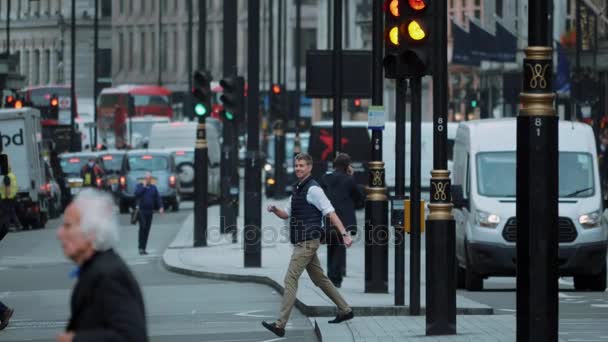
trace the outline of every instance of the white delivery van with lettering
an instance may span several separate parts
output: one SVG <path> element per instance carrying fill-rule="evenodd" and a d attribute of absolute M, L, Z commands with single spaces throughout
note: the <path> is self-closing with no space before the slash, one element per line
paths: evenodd
<path fill-rule="evenodd" d="M 43 163 L 40 151 L 41 134 L 40 115 L 37 109 L 25 107 L 20 109 L 0 109 L 0 139 L 2 144 L 3 152 L 8 155 L 9 164 L 17 180 L 18 185 L 17 202 L 17 210 L 19 218 L 22 224 L 33 228 L 44 228 L 48 217 L 48 200 L 42 189 L 45 181 Z"/>

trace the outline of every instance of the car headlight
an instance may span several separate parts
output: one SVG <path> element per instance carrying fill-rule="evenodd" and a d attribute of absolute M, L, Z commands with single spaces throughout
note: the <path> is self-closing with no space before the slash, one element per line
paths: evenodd
<path fill-rule="evenodd" d="M 493 228 L 495 228 L 500 222 L 500 218 L 498 215 L 478 210 L 475 217 L 476 221 L 476 224 L 482 227 Z"/>
<path fill-rule="evenodd" d="M 598 210 L 591 213 L 581 215 L 578 220 L 581 225 L 585 228 L 594 228 L 599 226 L 601 221 L 601 214 L 600 210 Z"/>
<path fill-rule="evenodd" d="M 266 172 L 270 172 L 272 169 L 272 165 L 270 164 L 265 164 L 264 169 Z"/>

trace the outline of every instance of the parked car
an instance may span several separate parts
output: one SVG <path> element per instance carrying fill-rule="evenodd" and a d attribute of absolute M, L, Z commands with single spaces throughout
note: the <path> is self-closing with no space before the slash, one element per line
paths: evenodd
<path fill-rule="evenodd" d="M 193 199 L 194 195 L 194 182 L 195 178 L 194 159 L 194 149 L 190 148 L 181 149 L 181 148 L 167 150 L 173 155 L 176 166 L 176 171 L 179 183 L 179 192 L 181 199 Z"/>
<path fill-rule="evenodd" d="M 81 171 L 84 165 L 86 165 L 90 159 L 94 159 L 98 165 L 102 165 L 98 153 L 94 152 L 88 151 L 86 152 L 64 153 L 59 155 L 61 169 L 62 169 L 66 187 L 62 192 L 63 196 L 62 200 L 64 207 L 67 206 L 74 196 L 79 193 L 83 186 L 83 180 L 81 177 Z M 103 181 L 101 180 L 96 184 L 99 189 L 103 189 Z"/>
<path fill-rule="evenodd" d="M 180 150 L 184 151 L 193 150 L 196 142 L 196 131 L 198 124 L 197 122 L 172 122 L 170 123 L 157 123 L 152 126 L 150 136 L 149 148 L 176 151 Z M 221 122 L 213 118 L 206 118 L 206 130 L 208 165 L 208 195 L 210 200 L 219 198 L 220 194 L 220 156 Z"/>
<path fill-rule="evenodd" d="M 111 192 L 114 197 L 118 200 L 119 194 L 119 178 L 121 169 L 125 154 L 125 151 L 119 150 L 106 150 L 99 152 L 98 156 L 101 161 L 100 165 L 104 172 L 104 181 L 103 181 L 105 190 Z"/>
<path fill-rule="evenodd" d="M 176 170 L 175 160 L 170 152 L 162 150 L 133 150 L 126 153 L 122 165 L 119 178 L 120 190 L 119 208 L 121 213 L 126 213 L 136 205 L 134 193 L 137 184 L 143 182 L 146 171 L 152 173 L 152 183 L 156 185 L 160 194 L 165 208 L 171 207 L 173 211 L 178 211 L 180 203 L 179 186 Z"/>
<path fill-rule="evenodd" d="M 482 290 L 483 279 L 490 276 L 516 276 L 517 232 L 516 201 L 516 139 L 517 123 L 515 118 L 504 119 L 468 121 L 460 124 L 457 131 L 454 148 L 453 181 L 452 194 L 456 227 L 457 284 L 469 290 Z M 558 256 L 560 276 L 573 276 L 576 290 L 605 291 L 607 282 L 606 259 L 608 240 L 608 226 L 602 200 L 595 138 L 591 127 L 585 124 L 561 121 L 558 127 L 558 179 L 558 226 L 553 228 L 558 231 L 559 243 Z M 540 212 L 533 215 L 544 215 Z"/>

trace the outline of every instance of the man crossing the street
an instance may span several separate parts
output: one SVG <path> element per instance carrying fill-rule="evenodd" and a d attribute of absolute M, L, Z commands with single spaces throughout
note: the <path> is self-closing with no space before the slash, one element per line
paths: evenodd
<path fill-rule="evenodd" d="M 140 255 L 148 255 L 146 248 L 151 226 L 154 211 L 157 210 L 162 214 L 164 212 L 162 200 L 157 188 L 152 182 L 152 176 L 150 172 L 146 172 L 144 179 L 144 183 L 139 183 L 135 190 L 135 196 L 138 207 L 139 213 L 138 219 L 139 223 L 138 245 Z"/>
<path fill-rule="evenodd" d="M 320 186 L 311 176 L 313 160 L 307 153 L 300 153 L 295 158 L 295 173 L 298 179 L 288 207 L 283 210 L 272 205 L 266 209 L 282 219 L 289 219 L 290 241 L 294 246 L 291 258 L 284 282 L 284 293 L 280 313 L 280 318 L 275 322 L 271 323 L 263 321 L 262 325 L 280 337 L 284 337 L 286 325 L 295 302 L 299 278 L 305 269 L 314 283 L 338 306 L 338 315 L 328 323 L 338 323 L 354 318 L 353 311 L 345 301 L 336 288 L 324 273 L 317 255 L 317 251 L 325 234 L 325 230 L 322 225 L 322 220 L 324 216 L 328 217 L 333 226 L 338 230 L 345 246 L 349 248 L 352 244 L 352 240 L 337 215 L 333 207 Z"/>

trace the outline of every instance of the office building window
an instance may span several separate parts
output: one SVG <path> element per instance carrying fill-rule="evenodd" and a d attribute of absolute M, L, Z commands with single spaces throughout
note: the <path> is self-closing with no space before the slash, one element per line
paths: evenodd
<path fill-rule="evenodd" d="M 503 17 L 503 1 L 501 0 L 496 0 L 496 15 L 501 18 Z"/>
<path fill-rule="evenodd" d="M 102 0 L 101 5 L 101 17 L 105 18 L 113 16 L 112 15 L 112 0 Z"/>
<path fill-rule="evenodd" d="M 140 35 L 140 42 L 141 46 L 140 53 L 140 70 L 143 71 L 146 69 L 146 44 L 145 38 L 146 40 L 146 36 L 145 32 L 141 32 Z M 141 2 L 144 3 L 145 1 Z"/>
<path fill-rule="evenodd" d="M 128 44 L 129 44 L 128 60 L 129 58 L 128 65 L 129 71 L 132 71 L 133 69 L 134 60 L 133 56 L 134 48 L 134 36 L 133 32 L 129 32 L 129 39 Z"/>
<path fill-rule="evenodd" d="M 156 49 L 156 35 L 152 28 L 151 26 L 149 31 L 150 33 L 150 66 L 153 70 L 155 67 L 155 57 L 157 52 Z"/>
<path fill-rule="evenodd" d="M 124 51 L 123 47 L 124 41 L 123 43 L 124 36 L 123 38 L 123 33 L 119 33 L 118 38 L 118 47 L 117 51 L 118 65 L 118 70 L 122 70 L 123 68 L 123 61 Z"/>

